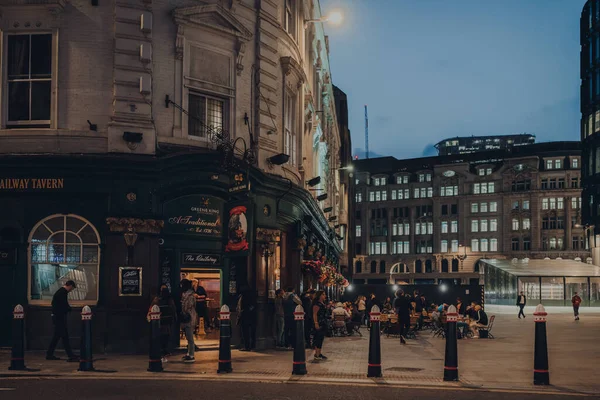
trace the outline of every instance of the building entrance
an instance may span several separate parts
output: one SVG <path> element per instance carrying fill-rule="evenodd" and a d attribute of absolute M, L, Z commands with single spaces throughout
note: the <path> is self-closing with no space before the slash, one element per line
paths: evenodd
<path fill-rule="evenodd" d="M 207 347 L 214 347 L 218 346 L 219 340 L 219 322 L 218 320 L 219 312 L 222 302 L 222 283 L 221 270 L 216 269 L 196 268 L 187 268 L 181 270 L 181 280 L 185 279 L 192 280 L 197 297 L 196 310 L 198 314 L 198 322 L 194 331 L 195 345 L 200 348 Z M 180 347 L 187 348 L 188 343 L 182 330 L 180 333 Z"/>

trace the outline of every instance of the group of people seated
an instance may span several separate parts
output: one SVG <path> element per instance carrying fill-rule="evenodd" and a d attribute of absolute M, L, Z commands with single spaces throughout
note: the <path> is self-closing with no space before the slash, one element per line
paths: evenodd
<path fill-rule="evenodd" d="M 471 302 L 471 304 L 467 305 L 458 297 L 456 303 L 456 308 L 459 319 L 457 323 L 457 327 L 459 331 L 459 338 L 468 338 L 467 331 L 471 332 L 473 338 L 479 338 L 479 330 L 487 328 L 489 322 L 487 314 L 483 309 L 481 305 L 475 302 Z M 447 315 L 449 306 L 446 302 L 439 305 L 433 304 L 430 306 L 431 312 L 431 319 L 432 321 L 441 323 L 443 317 Z"/>
<path fill-rule="evenodd" d="M 345 324 L 345 331 L 348 336 L 352 335 L 362 324 L 364 320 L 364 315 L 360 312 L 358 310 L 356 306 L 350 302 L 344 302 L 346 303 L 339 302 L 335 303 L 331 301 L 328 305 L 328 313 L 330 312 L 331 317 L 332 321 L 338 321 L 343 320 Z"/>

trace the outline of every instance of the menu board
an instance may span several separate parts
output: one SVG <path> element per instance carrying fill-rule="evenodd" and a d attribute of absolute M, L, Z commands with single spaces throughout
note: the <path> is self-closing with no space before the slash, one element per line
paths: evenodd
<path fill-rule="evenodd" d="M 161 249 L 160 264 L 161 268 L 160 269 L 160 281 L 161 285 L 166 285 L 172 291 L 171 284 L 171 274 L 172 268 L 171 261 L 174 257 L 173 250 L 171 249 Z"/>
<path fill-rule="evenodd" d="M 119 296 L 142 296 L 142 267 L 119 267 Z"/>
<path fill-rule="evenodd" d="M 163 210 L 165 221 L 165 233 L 182 234 L 220 238 L 222 235 L 222 226 L 223 200 L 217 197 L 196 195 L 190 195 L 175 199 L 166 203 Z"/>

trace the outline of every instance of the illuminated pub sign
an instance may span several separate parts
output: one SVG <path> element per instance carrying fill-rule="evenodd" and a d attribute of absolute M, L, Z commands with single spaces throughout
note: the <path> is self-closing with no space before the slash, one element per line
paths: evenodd
<path fill-rule="evenodd" d="M 163 212 L 165 223 L 165 232 L 173 234 L 182 234 L 220 238 L 222 235 L 222 221 L 223 207 L 224 203 L 222 199 L 216 197 L 199 195 L 188 195 L 167 202 L 164 206 Z"/>
<path fill-rule="evenodd" d="M 64 178 L 6 178 L 0 177 L 0 190 L 41 190 L 64 189 Z"/>

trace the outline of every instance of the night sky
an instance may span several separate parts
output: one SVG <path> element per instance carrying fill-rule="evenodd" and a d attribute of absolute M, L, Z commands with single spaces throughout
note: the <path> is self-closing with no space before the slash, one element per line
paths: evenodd
<path fill-rule="evenodd" d="M 583 0 L 321 0 L 323 14 L 335 9 L 343 12 L 344 20 L 340 26 L 325 25 L 326 32 L 330 37 L 330 58 L 333 82 L 347 93 L 354 152 L 364 158 L 364 104 L 369 108 L 369 143 L 371 158 L 380 155 L 410 158 L 433 154 L 432 145 L 447 137 L 460 136 L 523 133 L 536 134 L 538 142 L 558 140 L 579 140 L 579 23 Z"/>

